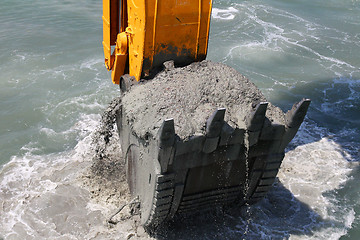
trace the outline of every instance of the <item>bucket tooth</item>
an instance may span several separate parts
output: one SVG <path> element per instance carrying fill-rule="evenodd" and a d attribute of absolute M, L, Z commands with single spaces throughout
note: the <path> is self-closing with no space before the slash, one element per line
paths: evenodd
<path fill-rule="evenodd" d="M 221 130 L 223 126 L 224 122 L 224 118 L 226 109 L 224 108 L 219 108 L 210 116 L 206 123 L 206 138 L 204 142 L 203 148 L 203 152 L 206 153 L 210 153 L 214 151 L 217 148 L 219 141 Z"/>
<path fill-rule="evenodd" d="M 248 142 L 249 146 L 251 146 L 257 143 L 261 132 L 262 127 L 263 127 L 266 116 L 265 116 L 268 104 L 268 102 L 262 102 L 257 105 L 255 109 L 251 114 L 246 117 L 245 121 L 248 132 Z"/>
<path fill-rule="evenodd" d="M 298 103 L 294 104 L 291 110 L 286 113 L 285 117 L 285 121 L 286 127 L 291 128 L 299 128 L 304 119 L 311 101 L 310 99 L 304 99 Z"/>
<path fill-rule="evenodd" d="M 222 126 L 224 122 L 224 118 L 226 109 L 224 108 L 219 108 L 210 116 L 206 123 L 206 136 L 210 138 L 219 136 L 220 132 L 221 132 Z"/>
<path fill-rule="evenodd" d="M 175 134 L 174 121 L 173 119 L 166 119 L 162 124 L 158 132 L 158 148 L 159 146 L 158 160 L 160 164 L 161 168 L 161 173 L 163 173 L 167 172 L 168 166 L 173 163 L 172 162 L 174 155 Z"/>
<path fill-rule="evenodd" d="M 268 104 L 268 102 L 262 102 L 258 104 L 255 109 L 246 119 L 246 125 L 248 130 L 254 132 L 260 131 L 262 127 L 265 120 L 265 116 Z"/>
<path fill-rule="evenodd" d="M 283 140 L 281 145 L 281 149 L 285 149 L 285 148 L 295 136 L 300 126 L 304 119 L 311 101 L 310 99 L 304 99 L 301 101 L 293 105 L 292 109 L 285 114 L 285 126 L 286 128 Z"/>

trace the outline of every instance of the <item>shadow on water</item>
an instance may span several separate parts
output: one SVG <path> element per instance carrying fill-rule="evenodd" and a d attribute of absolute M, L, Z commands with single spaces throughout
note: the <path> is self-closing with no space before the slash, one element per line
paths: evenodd
<path fill-rule="evenodd" d="M 333 221 L 323 219 L 307 205 L 299 200 L 287 189 L 283 186 L 281 182 L 276 182 L 272 190 L 268 193 L 266 197 L 258 203 L 249 207 L 235 207 L 225 210 L 220 213 L 214 214 L 209 213 L 185 219 L 178 219 L 166 226 L 160 229 L 155 237 L 160 240 L 171 239 L 181 240 L 182 239 L 207 239 L 211 240 L 220 239 L 287 239 L 292 234 L 305 236 L 310 234 L 315 230 L 324 227 L 334 225 Z"/>
<path fill-rule="evenodd" d="M 310 137 L 303 138 L 298 141 L 293 141 L 289 146 L 288 150 L 292 150 L 300 144 L 305 144 L 314 142 L 326 137 L 340 145 L 344 150 L 341 154 L 349 161 L 360 161 L 360 155 L 358 150 L 360 147 L 360 116 L 360 80 L 354 79 L 348 76 L 336 77 L 328 79 L 318 79 L 304 83 L 302 82 L 298 83 L 290 89 L 287 88 L 279 91 L 276 98 L 270 100 L 285 111 L 291 108 L 291 103 L 298 101 L 303 98 L 310 98 L 312 101 L 308 111 L 306 119 L 302 130 Z"/>

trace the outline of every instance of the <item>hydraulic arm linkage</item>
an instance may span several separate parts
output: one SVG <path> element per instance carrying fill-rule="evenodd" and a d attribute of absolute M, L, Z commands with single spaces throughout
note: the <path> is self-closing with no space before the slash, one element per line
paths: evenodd
<path fill-rule="evenodd" d="M 200 61 L 205 59 L 207 52 L 210 19 L 212 4 L 212 0 L 119 0 L 103 0 L 103 43 L 105 59 L 105 64 L 108 70 L 112 70 L 112 81 L 118 85 L 122 75 L 129 74 L 135 77 L 138 81 L 142 78 L 149 77 L 160 68 L 165 61 L 173 60 L 176 66 L 183 66 L 195 61 Z"/>

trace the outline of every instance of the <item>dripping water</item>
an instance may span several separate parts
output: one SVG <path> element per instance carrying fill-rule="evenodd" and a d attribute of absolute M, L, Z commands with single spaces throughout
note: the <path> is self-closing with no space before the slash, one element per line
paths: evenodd
<path fill-rule="evenodd" d="M 245 179 L 244 192 L 245 210 L 246 208 L 245 215 L 245 219 L 246 223 L 245 223 L 244 238 L 242 239 L 246 239 L 245 237 L 246 237 L 249 231 L 250 221 L 251 223 L 251 218 L 250 205 L 248 201 L 249 199 L 249 190 L 250 186 L 249 173 L 249 151 L 250 147 L 249 142 L 249 135 L 247 132 L 246 137 L 244 142 L 245 150 Z"/>

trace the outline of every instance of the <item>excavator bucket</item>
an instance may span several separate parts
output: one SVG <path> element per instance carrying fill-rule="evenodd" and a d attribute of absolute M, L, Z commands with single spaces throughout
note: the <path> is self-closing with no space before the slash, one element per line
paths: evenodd
<path fill-rule="evenodd" d="M 196 1 L 190 0 L 137 0 L 127 1 L 103 0 L 103 30 L 105 61 L 107 68 L 121 73 L 115 73 L 113 77 L 113 83 L 119 83 L 119 76 L 127 73 L 139 80 L 144 77 L 150 76 L 160 68 L 165 61 L 173 60 L 176 66 L 184 66 L 193 62 L 204 60 L 206 56 L 207 52 L 210 18 L 212 6 L 212 0 L 200 0 Z M 128 62 L 121 60 L 121 70 L 114 69 L 116 58 L 116 51 L 110 55 L 112 45 L 124 45 L 124 42 L 117 41 L 115 36 L 124 31 L 127 35 L 127 50 Z M 128 69 L 124 68 L 127 64 Z M 119 27 L 119 18 L 121 23 Z M 121 56 L 125 56 L 124 52 Z"/>
<path fill-rule="evenodd" d="M 127 179 L 132 196 L 138 196 L 141 204 L 141 221 L 146 228 L 152 231 L 165 222 L 173 219 L 175 215 L 188 215 L 193 213 L 236 204 L 240 206 L 247 203 L 251 204 L 261 200 L 272 187 L 285 154 L 285 148 L 295 135 L 303 121 L 311 100 L 304 99 L 299 103 L 294 105 L 293 109 L 284 115 L 284 123 L 273 122 L 266 117 L 269 103 L 261 102 L 250 112 L 244 117 L 244 125 L 240 127 L 233 127 L 223 119 L 227 110 L 223 108 L 216 109 L 205 123 L 205 132 L 185 138 L 179 137 L 175 130 L 175 125 L 180 125 L 172 119 L 165 119 L 154 137 L 142 138 L 134 131 L 132 119 L 127 113 L 134 114 L 122 105 L 117 114 L 117 126 L 121 140 L 121 145 L 126 165 Z"/>
<path fill-rule="evenodd" d="M 285 148 L 295 135 L 304 118 L 311 100 L 304 100 L 297 104 L 286 114 L 281 122 L 274 122 L 266 116 L 272 116 L 273 107 L 253 88 L 248 95 L 244 87 L 252 84 L 238 82 L 231 89 L 235 91 L 238 102 L 246 103 L 251 100 L 251 110 L 243 114 L 249 104 L 239 107 L 237 113 L 243 113 L 226 123 L 225 119 L 226 109 L 221 107 L 228 99 L 221 102 L 217 100 L 210 104 L 209 99 L 215 99 L 211 91 L 219 87 L 218 81 L 228 73 L 227 79 L 231 79 L 238 75 L 231 69 L 221 65 L 216 73 L 213 66 L 209 75 L 205 76 L 204 84 L 195 86 L 206 94 L 206 101 L 186 101 L 186 103 L 213 106 L 214 113 L 204 122 L 200 131 L 181 139 L 174 129 L 182 124 L 171 119 L 163 119 L 162 125 L 146 126 L 146 131 L 155 128 L 158 132 L 142 137 L 132 127 L 142 125 L 144 121 L 138 122 L 128 116 L 144 116 L 145 106 L 141 112 L 134 113 L 134 103 L 157 105 L 158 98 L 150 101 L 144 92 L 127 103 L 119 107 L 116 120 L 126 167 L 127 180 L 131 194 L 140 199 L 142 224 L 149 230 L 155 229 L 161 224 L 179 214 L 188 214 L 200 210 L 212 209 L 217 206 L 240 205 L 257 202 L 266 194 L 273 184 L 285 153 Z M 165 73 L 172 69 L 205 59 L 207 51 L 212 0 L 103 0 L 103 42 L 106 68 L 112 71 L 112 81 L 120 85 L 122 102 L 133 85 L 142 78 L 151 79 L 161 69 L 165 66 Z M 165 86 L 166 91 L 162 95 L 174 100 L 181 90 L 178 83 L 171 91 Z M 181 76 L 168 75 L 166 80 L 185 82 L 183 72 Z M 211 90 L 203 90 L 214 72 L 215 81 Z M 192 88 L 186 99 L 193 97 L 197 89 Z M 207 63 L 201 62 L 197 67 L 203 70 Z M 177 107 L 177 111 L 182 108 L 190 108 L 185 104 Z M 194 110 L 197 114 L 191 115 L 196 119 L 200 114 Z M 204 71 L 200 71 L 198 76 L 204 76 Z M 219 90 L 217 94 L 228 97 Z M 162 106 L 161 110 L 165 112 L 167 107 Z M 130 106 L 129 112 L 122 110 Z M 156 115 L 156 123 L 161 123 Z M 145 122 L 152 122 L 150 117 Z M 241 121 L 240 125 L 233 124 Z"/>

